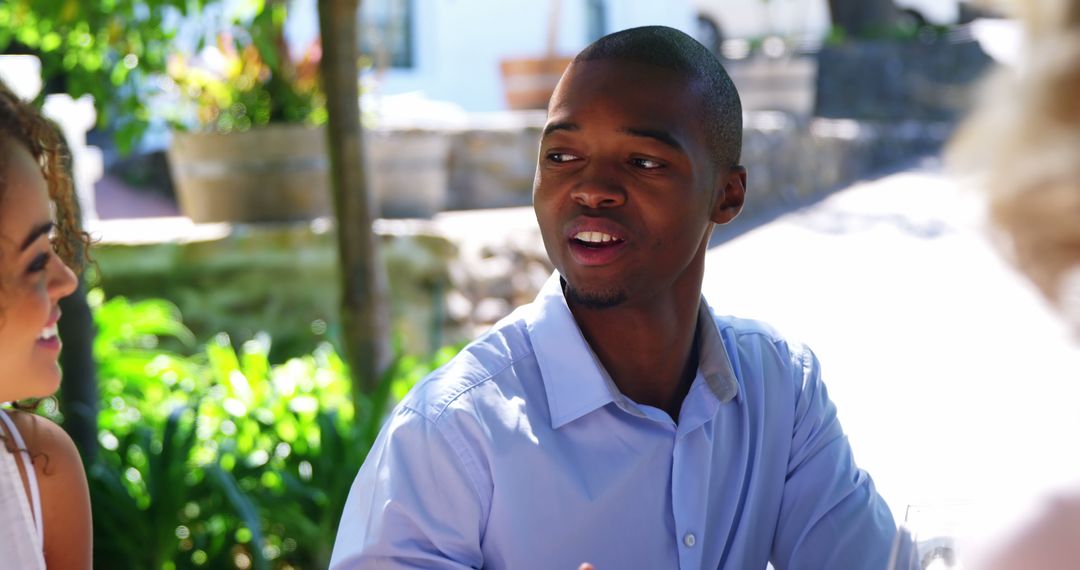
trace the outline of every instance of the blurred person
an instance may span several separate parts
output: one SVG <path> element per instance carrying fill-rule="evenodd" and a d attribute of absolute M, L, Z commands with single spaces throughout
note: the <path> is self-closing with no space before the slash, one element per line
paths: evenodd
<path fill-rule="evenodd" d="M 79 267 L 86 243 L 85 235 L 78 229 L 74 192 L 57 130 L 34 107 L 20 100 L 0 81 L 0 403 L 11 403 L 48 397 L 58 389 L 61 375 L 57 360 L 60 348 L 56 325 L 60 315 L 57 301 L 75 291 L 78 281 L 71 267 Z M 70 437 L 55 423 L 16 406 L 0 409 L 0 567 L 26 570 L 91 568 L 92 528 L 87 480 L 80 457 Z"/>
<path fill-rule="evenodd" d="M 600 569 L 764 569 L 770 561 L 778 569 L 884 569 L 895 532 L 894 519 L 867 474 L 858 468 L 823 383 L 817 359 L 807 347 L 784 339 L 763 323 L 718 315 L 702 297 L 704 259 L 713 227 L 733 220 L 743 205 L 747 171 L 740 165 L 742 116 L 738 92 L 716 58 L 692 38 L 671 28 L 645 27 L 613 33 L 586 47 L 566 70 L 550 102 L 534 184 L 534 208 L 545 246 L 556 270 L 532 304 L 521 307 L 416 386 L 393 411 L 356 478 L 343 513 L 331 564 L 333 569 L 398 568 L 576 569 L 585 561 Z"/>
<path fill-rule="evenodd" d="M 1015 66 L 1000 70 L 984 87 L 980 104 L 952 141 L 949 159 L 958 170 L 979 173 L 979 186 L 988 192 L 990 216 L 1006 253 L 1064 317 L 1080 339 L 1080 3 L 1075 0 L 1001 0 L 997 5 L 1016 16 L 1024 31 L 1024 48 Z M 1013 538 L 993 552 L 985 553 L 980 567 L 998 570 L 1074 570 L 1080 567 L 1080 472 L 1075 487 L 1046 500 L 1040 514 L 1023 523 Z"/>

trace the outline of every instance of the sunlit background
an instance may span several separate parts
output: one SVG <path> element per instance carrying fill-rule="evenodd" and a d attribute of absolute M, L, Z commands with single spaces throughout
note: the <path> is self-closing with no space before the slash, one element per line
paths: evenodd
<path fill-rule="evenodd" d="M 657 23 L 687 31 L 720 57 L 743 96 L 749 203 L 739 220 L 716 231 L 708 257 L 704 291 L 717 311 L 764 320 L 815 349 L 858 460 L 902 521 L 909 506 L 975 504 L 1001 515 L 1080 470 L 1069 434 L 1080 433 L 1080 354 L 1074 339 L 1035 291 L 996 250 L 978 186 L 943 167 L 942 148 L 973 102 L 982 76 L 1015 60 L 1023 38 L 1014 22 L 984 7 L 955 1 L 916 0 L 364 0 L 358 13 L 360 122 L 364 130 L 363 165 L 386 284 L 388 325 L 375 331 L 393 345 L 394 364 L 384 378 L 355 389 L 346 364 L 337 227 L 357 220 L 335 218 L 326 131 L 328 94 L 321 88 L 319 6 L 334 0 L 110 0 L 99 2 L 9 0 L 0 9 L 0 75 L 25 96 L 37 99 L 66 132 L 87 227 L 98 240 L 82 297 L 97 326 L 64 330 L 66 346 L 92 346 L 92 360 L 65 362 L 65 387 L 58 412 L 90 463 L 98 567 L 325 568 L 344 495 L 387 406 L 470 337 L 532 298 L 551 270 L 529 204 L 544 103 L 568 58 L 604 33 Z"/>

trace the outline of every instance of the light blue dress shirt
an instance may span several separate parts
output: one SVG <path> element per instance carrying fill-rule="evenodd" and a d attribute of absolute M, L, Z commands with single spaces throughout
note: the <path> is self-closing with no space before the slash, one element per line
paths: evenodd
<path fill-rule="evenodd" d="M 554 274 L 533 303 L 520 308 L 415 387 L 392 413 L 353 484 L 341 521 L 330 568 L 337 570 L 366 568 L 572 570 L 589 561 L 599 570 L 652 569 L 764 569 L 770 560 L 776 569 L 883 570 L 895 532 L 893 517 L 867 474 L 858 469 L 820 377 L 818 361 L 806 347 L 787 342 L 762 323 L 714 315 L 703 299 L 699 319 L 700 367 L 675 423 L 663 410 L 635 403 L 618 391 L 583 337 L 563 297 L 559 276 Z"/>

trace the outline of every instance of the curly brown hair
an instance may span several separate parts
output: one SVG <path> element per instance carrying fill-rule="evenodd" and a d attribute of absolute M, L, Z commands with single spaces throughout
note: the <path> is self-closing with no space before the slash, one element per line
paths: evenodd
<path fill-rule="evenodd" d="M 1077 294 L 1069 277 L 1080 270 L 1080 4 L 1071 0 L 1011 0 L 998 3 L 1016 16 L 1024 28 L 1027 41 L 1017 66 L 1000 70 L 982 87 L 980 104 L 958 132 L 949 149 L 952 164 L 961 170 L 980 174 L 979 183 L 989 196 L 990 216 L 1000 233 L 1006 251 L 1016 264 L 1065 315 L 1080 324 L 1080 315 L 1071 315 L 1070 298 Z"/>
<path fill-rule="evenodd" d="M 27 148 L 39 165 L 47 184 L 49 198 L 55 207 L 56 227 L 53 239 L 53 245 L 62 261 L 78 274 L 89 259 L 90 236 L 81 228 L 81 215 L 70 173 L 71 159 L 66 143 L 55 125 L 43 116 L 39 110 L 28 102 L 22 100 L 0 79 L 0 211 L 4 206 L 4 200 L 7 190 L 6 176 L 8 156 L 7 145 L 20 144 Z M 30 411 L 36 410 L 40 400 L 36 399 L 12 404 L 15 408 Z M 4 306 L 0 304 L 0 320 Z M 0 279 L 0 289 L 4 285 Z"/>
<path fill-rule="evenodd" d="M 27 148 L 40 166 L 47 185 L 49 197 L 56 209 L 56 227 L 53 243 L 57 253 L 64 263 L 78 274 L 88 261 L 89 235 L 81 228 L 80 211 L 70 173 L 71 158 L 66 144 L 57 127 L 42 115 L 38 109 L 28 102 L 21 100 L 4 82 L 0 80 L 0 208 L 3 208 L 3 201 L 7 188 L 6 181 L 7 159 L 6 144 L 22 144 Z"/>

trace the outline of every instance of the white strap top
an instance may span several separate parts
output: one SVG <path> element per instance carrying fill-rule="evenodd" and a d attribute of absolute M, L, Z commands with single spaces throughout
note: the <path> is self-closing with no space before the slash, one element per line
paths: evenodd
<path fill-rule="evenodd" d="M 10 441 L 0 442 L 0 551 L 3 555 L 4 567 L 8 567 L 32 570 L 45 570 L 43 548 L 43 531 L 40 494 L 38 483 L 29 452 L 22 437 L 8 414 L 0 407 L 0 421 L 7 430 L 0 430 Z M 28 485 L 24 487 L 15 455 L 7 450 L 12 447 L 22 456 L 27 478 Z M 25 488 L 29 487 L 29 498 Z"/>

